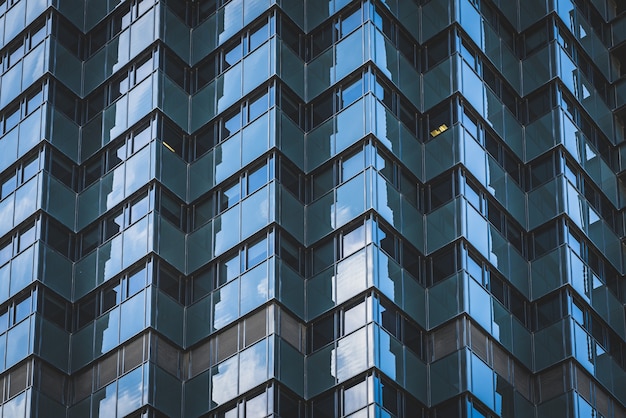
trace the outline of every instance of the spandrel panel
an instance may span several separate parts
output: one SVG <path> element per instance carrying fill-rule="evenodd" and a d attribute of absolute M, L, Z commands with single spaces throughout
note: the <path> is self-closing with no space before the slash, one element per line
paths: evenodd
<path fill-rule="evenodd" d="M 16 65 L 2 75 L 2 81 L 0 91 L 0 106 L 4 107 L 12 100 L 21 92 L 21 83 L 22 69 L 23 61 L 19 61 Z"/>
<path fill-rule="evenodd" d="M 271 204 L 270 199 L 275 197 L 269 193 L 270 189 L 269 185 L 254 193 L 252 196 L 245 199 L 241 204 L 241 234 L 242 238 L 246 238 L 266 225 L 274 218 L 273 213 L 270 213 L 271 209 Z"/>
<path fill-rule="evenodd" d="M 572 349 L 574 357 L 593 375 L 595 372 L 595 356 L 594 356 L 596 341 L 577 323 L 572 320 L 573 330 L 572 328 L 573 345 Z"/>
<path fill-rule="evenodd" d="M 189 186 L 189 200 L 192 201 L 196 199 L 203 194 L 210 188 L 214 186 L 213 175 L 213 168 L 214 164 L 213 159 L 213 151 L 209 151 L 204 155 L 189 166 L 189 179 L 190 177 Z"/>
<path fill-rule="evenodd" d="M 213 293 L 212 299 L 213 309 L 212 307 L 213 317 L 213 329 L 217 330 L 226 326 L 239 316 L 239 280 L 234 280 L 234 281 L 222 287 Z"/>
<path fill-rule="evenodd" d="M 374 327 L 375 332 L 377 331 L 378 335 L 379 353 L 378 366 L 385 374 L 393 379 L 397 382 L 403 385 L 404 381 L 404 356 L 402 344 L 382 329 L 378 327 Z"/>
<path fill-rule="evenodd" d="M 216 111 L 215 98 L 216 100 L 215 94 L 216 82 L 211 82 L 206 86 L 191 97 L 191 131 L 195 131 L 206 123 L 215 115 Z"/>
<path fill-rule="evenodd" d="M 187 195 L 187 164 L 174 153 L 169 150 L 166 146 L 160 147 L 160 143 L 156 142 L 158 147 L 157 152 L 161 152 L 161 162 L 160 166 L 161 172 L 158 177 L 166 187 L 180 198 L 185 199 Z M 146 184 L 150 178 L 150 166 L 155 164 L 151 161 L 150 148 L 147 147 L 129 159 L 127 163 L 127 186 L 132 187 L 137 189 Z M 132 175 L 132 170 L 137 166 L 145 167 L 139 173 Z M 207 185 L 203 185 L 205 189 Z"/>
<path fill-rule="evenodd" d="M 37 109 L 20 123 L 20 142 L 18 150 L 18 155 L 23 155 L 40 142 L 42 136 L 41 127 L 41 109 Z"/>
<path fill-rule="evenodd" d="M 218 10 L 217 15 L 217 27 L 219 44 L 221 44 L 230 38 L 243 27 L 243 0 L 236 0 L 226 4 L 226 6 Z"/>
<path fill-rule="evenodd" d="M 282 42 L 278 41 L 280 57 L 280 62 L 278 66 L 280 69 L 280 78 L 301 97 L 305 97 L 304 90 L 305 90 L 304 63 L 300 58 L 293 53 L 291 49 Z"/>
<path fill-rule="evenodd" d="M 138 368 L 120 378 L 118 382 L 118 399 L 117 410 L 118 416 L 123 416 L 133 411 L 142 405 L 142 396 L 144 383 L 142 382 L 143 374 L 143 367 L 138 367 Z"/>
<path fill-rule="evenodd" d="M 0 303 L 4 303 L 8 299 L 9 295 L 9 288 L 11 273 L 11 264 L 7 263 L 2 267 L 0 267 Z"/>
<path fill-rule="evenodd" d="M 383 104 L 377 100 L 374 101 L 375 113 L 375 133 L 376 136 L 381 142 L 384 145 L 397 156 L 400 155 L 400 123 L 393 113 L 386 108 Z"/>
<path fill-rule="evenodd" d="M 144 218 L 125 230 L 123 233 L 123 268 L 128 267 L 147 253 L 149 248 L 149 228 L 148 217 L 144 217 Z"/>
<path fill-rule="evenodd" d="M 383 251 L 377 250 L 373 254 L 378 256 L 377 265 L 377 269 L 374 270 L 374 274 L 378 274 L 375 280 L 375 285 L 382 293 L 399 306 L 404 306 L 403 303 L 403 280 L 401 267 L 392 259 L 387 256 Z M 411 298 L 413 297 L 413 293 L 411 293 Z"/>
<path fill-rule="evenodd" d="M 489 245 L 487 257 L 492 264 L 503 274 L 508 277 L 510 270 L 509 256 L 510 254 L 510 245 L 508 242 L 493 225 L 489 224 L 487 226 L 487 237 L 489 241 Z"/>
<path fill-rule="evenodd" d="M 211 369 L 210 384 L 211 391 L 210 396 L 210 402 L 220 405 L 236 396 L 238 392 L 238 376 L 239 370 L 238 357 L 234 356 Z"/>
<path fill-rule="evenodd" d="M 477 250 L 480 251 L 483 256 L 488 257 L 490 244 L 488 230 L 488 223 L 476 209 L 465 201 L 462 202 L 466 205 L 467 214 L 465 219 L 465 233 L 468 239 Z"/>
<path fill-rule="evenodd" d="M 25 320 L 8 331 L 7 338 L 8 342 L 6 352 L 6 368 L 10 368 L 31 353 L 32 353 L 32 346 L 34 338 L 31 337 L 31 328 L 30 326 L 31 322 L 30 318 Z"/>
<path fill-rule="evenodd" d="M 402 230 L 402 223 L 400 195 L 398 191 L 379 174 L 377 174 L 376 177 L 377 188 L 376 193 L 377 198 L 376 211 L 388 222 L 398 230 Z"/>
<path fill-rule="evenodd" d="M 191 345 L 208 336 L 211 331 L 211 308 L 212 308 L 210 295 L 202 299 L 196 303 L 188 307 L 186 311 L 186 318 L 185 322 L 186 326 L 186 344 Z"/>
<path fill-rule="evenodd" d="M 426 216 L 426 231 L 427 243 L 426 248 L 429 253 L 438 249 L 457 238 L 461 233 L 461 225 L 454 224 L 460 222 L 461 212 L 455 199 L 444 206 L 434 211 Z M 455 220 L 454 222 L 450 220 Z"/>
<path fill-rule="evenodd" d="M 11 270 L 10 293 L 12 297 L 29 285 L 35 278 L 36 271 L 34 270 L 35 254 L 35 246 L 32 246 L 21 253 L 11 261 Z"/>
<path fill-rule="evenodd" d="M 431 376 L 431 402 L 434 404 L 454 396 L 463 391 L 466 384 L 465 380 L 467 375 L 466 365 L 464 361 L 464 352 L 456 352 L 436 362 L 432 363 L 430 368 Z"/>
<path fill-rule="evenodd" d="M 24 59 L 23 74 L 22 80 L 23 86 L 30 86 L 48 70 L 46 55 L 50 54 L 51 44 L 49 40 L 41 43 L 27 54 Z M 77 59 L 69 54 L 61 54 L 61 48 L 57 43 L 57 60 L 62 60 L 66 77 L 62 77 L 64 82 L 67 80 L 67 85 L 72 88 L 75 92 L 80 92 L 80 87 L 79 82 L 81 75 L 81 62 Z"/>
<path fill-rule="evenodd" d="M 472 5 L 469 0 L 460 0 L 460 23 L 464 30 L 474 42 L 474 43 L 480 47 L 483 45 L 483 23 L 481 15 Z"/>
<path fill-rule="evenodd" d="M 560 264 L 565 262 L 564 247 L 561 247 L 531 262 L 532 296 L 533 300 L 547 294 L 561 285 L 565 282 L 566 278 L 561 276 L 566 272 L 561 273 Z"/>
<path fill-rule="evenodd" d="M 279 207 L 282 208 L 279 212 L 281 225 L 290 233 L 300 241 L 304 241 L 304 228 L 305 224 L 304 209 L 304 205 L 283 188 L 281 187 L 279 191 L 280 198 Z"/>
<path fill-rule="evenodd" d="M 268 340 L 264 339 L 243 351 L 239 355 L 239 393 L 242 393 L 263 382 L 268 378 Z"/>
<path fill-rule="evenodd" d="M 0 139 L 0 171 L 4 171 L 8 167 L 16 161 L 19 139 L 19 128 L 15 127 L 1 138 Z"/>
<path fill-rule="evenodd" d="M 372 274 L 372 270 L 369 265 L 373 262 L 367 256 L 364 248 L 357 253 L 342 261 L 337 265 L 336 284 L 337 303 L 341 303 L 363 291 L 367 288 L 367 276 Z"/>
<path fill-rule="evenodd" d="M 336 354 L 333 346 L 331 345 L 311 355 L 306 358 L 306 363 L 307 396 L 312 397 L 335 385 L 337 381 L 336 377 L 337 373 L 335 368 L 336 366 Z"/>
<path fill-rule="evenodd" d="M 454 154 L 459 142 L 460 129 L 458 125 L 453 126 L 453 127 L 438 135 L 429 142 L 425 144 L 425 178 L 429 180 L 453 166 L 458 160 L 459 156 Z"/>
<path fill-rule="evenodd" d="M 221 254 L 239 242 L 240 214 L 240 208 L 238 204 L 236 206 L 216 217 L 213 223 L 213 232 L 214 254 L 217 256 Z"/>
<path fill-rule="evenodd" d="M 175 267 L 181 271 L 185 271 L 185 234 L 180 230 L 169 222 L 159 217 L 160 230 L 159 231 L 159 250 L 162 257 L 164 258 Z"/>
<path fill-rule="evenodd" d="M 305 159 L 305 163 L 307 170 L 312 170 L 330 158 L 335 153 L 335 120 L 331 118 L 307 134 L 305 139 L 306 143 Z"/>
<path fill-rule="evenodd" d="M 286 306 L 301 318 L 304 319 L 305 315 L 304 308 L 305 310 L 304 295 L 305 281 L 301 276 L 288 267 L 283 262 L 279 262 L 276 267 L 279 273 L 276 277 L 281 282 L 277 285 L 278 289 L 279 299 Z"/>
<path fill-rule="evenodd" d="M 311 320 L 334 306 L 336 298 L 335 279 L 334 274 L 334 268 L 331 267 L 306 281 L 306 293 L 307 319 Z"/>
<path fill-rule="evenodd" d="M 241 293 L 240 297 L 241 315 L 244 315 L 263 304 L 272 296 L 270 293 L 270 283 L 274 282 L 274 278 L 269 278 L 268 269 L 268 263 L 265 262 L 241 276 Z"/>
<path fill-rule="evenodd" d="M 100 197 L 101 201 L 101 209 L 108 210 L 112 208 L 122 201 L 124 197 L 125 167 L 122 163 L 115 169 L 104 176 L 100 179 L 101 193 Z"/>
<path fill-rule="evenodd" d="M 130 31 L 130 56 L 134 57 L 155 40 L 155 8 L 154 8 L 132 23 Z"/>
<path fill-rule="evenodd" d="M 68 371 L 69 336 L 70 334 L 40 317 L 36 317 L 37 322 L 34 346 L 37 347 L 34 352 L 55 366 L 66 372 Z"/>
<path fill-rule="evenodd" d="M 313 203 L 305 207 L 305 218 L 309 220 L 305 224 L 307 229 L 306 231 L 307 243 L 310 244 L 315 242 L 332 231 L 335 225 L 334 220 L 334 210 L 335 206 L 334 201 L 334 193 L 331 192 L 327 194 Z"/>
<path fill-rule="evenodd" d="M 72 280 L 68 280 L 72 275 L 72 262 L 68 259 L 64 257 L 57 252 L 42 244 L 39 250 L 39 259 L 37 263 L 39 271 L 38 278 L 53 290 L 69 300 L 71 299 L 71 290 Z M 0 301 L 3 301 L 3 296 L 2 285 L 0 285 Z M 2 274 L 0 268 L 0 280 L 2 280 Z M 8 279 L 6 284 L 8 287 Z"/>
<path fill-rule="evenodd" d="M 217 105 L 217 112 L 222 112 L 228 108 L 242 97 L 242 89 L 243 85 L 242 80 L 242 65 L 241 62 L 231 68 L 217 79 L 216 87 Z"/>
<path fill-rule="evenodd" d="M 80 137 L 80 128 L 78 125 L 61 113 L 53 109 L 44 107 L 42 113 L 48 113 L 48 117 L 44 117 L 43 124 L 48 124 L 43 128 L 49 131 L 41 133 L 47 136 L 51 143 L 57 147 L 65 154 L 74 160 L 78 160 L 78 144 Z M 94 143 L 100 144 L 101 140 L 101 131 L 98 130 Z M 83 128 L 83 132 L 87 138 L 95 139 L 90 136 L 89 132 Z"/>
<path fill-rule="evenodd" d="M 241 154 L 242 150 L 241 145 L 241 132 L 234 135 L 216 147 L 214 153 L 215 175 L 215 181 L 218 183 L 224 180 L 237 171 L 241 166 Z"/>
<path fill-rule="evenodd" d="M 558 212 L 558 206 L 557 184 L 558 178 L 528 193 L 528 212 L 529 216 L 528 229 L 533 229 L 555 216 Z"/>
<path fill-rule="evenodd" d="M 124 96 L 103 111 L 103 132 L 102 145 L 104 146 L 123 132 L 127 128 L 128 105 L 128 96 Z"/>
<path fill-rule="evenodd" d="M 245 94 L 251 91 L 270 77 L 270 62 L 271 46 L 270 42 L 267 42 L 243 59 L 243 93 Z M 232 85 L 226 85 L 231 89 L 232 89 Z"/>
<path fill-rule="evenodd" d="M 331 358 L 334 357 L 337 369 L 336 376 L 339 382 L 346 380 L 354 376 L 368 368 L 367 347 L 367 328 L 364 327 L 359 330 L 341 339 L 337 343 L 337 348 L 331 352 Z"/>
<path fill-rule="evenodd" d="M 462 294 L 459 282 L 460 278 L 457 276 L 453 276 L 430 288 L 428 293 L 429 303 L 429 328 L 433 328 L 451 318 L 455 316 L 460 312 L 462 300 Z"/>
<path fill-rule="evenodd" d="M 460 64 L 462 81 L 462 93 L 464 98 L 481 114 L 485 114 L 484 103 L 484 92 L 485 88 L 480 78 L 469 66 L 466 61 L 460 58 Z"/>
<path fill-rule="evenodd" d="M 24 27 L 25 23 L 26 1 L 20 1 L 13 3 L 13 7 L 8 10 L 6 14 L 5 25 L 5 30 L 4 35 L 7 42 L 20 32 Z"/>
<path fill-rule="evenodd" d="M 491 409 L 495 409 L 494 400 L 494 371 L 474 354 L 471 354 L 471 368 L 472 392 L 477 398 Z"/>
<path fill-rule="evenodd" d="M 484 328 L 489 331 L 491 330 L 491 320 L 492 316 L 491 309 L 491 298 L 488 292 L 474 280 L 465 275 L 465 280 L 468 285 L 469 301 L 469 313 L 474 320 Z"/>
<path fill-rule="evenodd" d="M 337 188 L 336 197 L 336 201 L 333 207 L 335 214 L 333 225 L 332 223 L 333 228 L 337 228 L 343 225 L 350 220 L 354 218 L 365 210 L 365 175 L 359 175 L 341 186 Z"/>
<path fill-rule="evenodd" d="M 296 350 L 290 345 L 281 340 L 279 340 L 279 349 L 280 361 L 278 361 L 279 375 L 279 380 L 287 385 L 298 394 L 303 397 L 304 393 L 304 356 Z"/>
<path fill-rule="evenodd" d="M 94 357 L 104 354 L 117 346 L 119 342 L 119 308 L 116 308 L 97 319 L 95 325 L 95 334 Z"/>
<path fill-rule="evenodd" d="M 186 130 L 188 129 L 189 95 L 166 76 L 162 76 L 163 84 L 163 96 L 162 109 L 177 125 Z"/>
<path fill-rule="evenodd" d="M 335 134 L 335 153 L 339 153 L 349 147 L 365 135 L 364 108 L 365 99 L 361 99 L 337 115 L 337 130 Z"/>
<path fill-rule="evenodd" d="M 130 31 L 127 29 L 120 34 L 120 35 L 113 39 L 106 45 L 107 55 L 107 71 L 106 75 L 109 76 L 116 72 L 128 62 L 129 56 L 129 37 Z"/>
<path fill-rule="evenodd" d="M 512 334 L 511 315 L 500 303 L 492 299 L 493 307 L 493 320 L 491 326 L 491 333 L 493 337 L 505 347 L 511 350 L 512 348 Z"/>
<path fill-rule="evenodd" d="M 118 235 L 98 248 L 97 280 L 97 284 L 100 284 L 116 275 L 122 269 L 122 236 Z"/>
<path fill-rule="evenodd" d="M 461 137 L 461 141 L 460 143 L 462 148 L 464 164 L 467 169 L 471 172 L 482 185 L 487 183 L 486 165 L 485 160 L 487 154 L 483 148 L 479 144 L 473 136 L 468 133 L 465 129 L 460 129 Z M 505 198 L 502 202 L 506 202 Z"/>
<path fill-rule="evenodd" d="M 334 71 L 334 79 L 331 75 L 331 80 L 334 81 L 340 80 L 363 64 L 363 29 L 359 29 L 351 34 L 346 38 L 337 43 L 333 67 L 331 71 Z"/>
<path fill-rule="evenodd" d="M 307 88 L 307 100 L 311 100 L 329 87 L 334 80 L 333 61 L 333 48 L 331 48 L 307 64 L 306 76 Z"/>
<path fill-rule="evenodd" d="M 157 307 L 152 313 L 156 312 L 156 329 L 165 335 L 177 344 L 182 346 L 183 340 L 183 328 L 184 308 L 170 297 L 165 295 L 162 291 L 157 291 L 156 303 Z"/>
<path fill-rule="evenodd" d="M 526 94 L 531 92 L 545 84 L 551 77 L 550 64 L 551 60 L 550 47 L 545 47 L 522 61 L 522 69 L 524 92 Z"/>
<path fill-rule="evenodd" d="M 190 57 L 190 31 L 189 27 L 167 8 L 166 7 L 164 15 L 165 24 L 161 29 L 162 35 L 166 44 L 174 50 L 184 61 L 189 61 Z M 205 46 L 207 43 L 208 36 L 203 38 Z"/>
<path fill-rule="evenodd" d="M 186 244 L 187 250 L 187 261 L 188 271 L 194 271 L 209 261 L 212 257 L 212 224 L 209 220 L 209 222 L 197 230 L 187 236 L 187 240 Z"/>
<path fill-rule="evenodd" d="M 93 335 L 95 323 L 94 321 L 80 330 L 72 334 L 71 339 L 72 354 L 71 361 L 71 370 L 77 370 L 92 360 L 93 356 Z"/>
<path fill-rule="evenodd" d="M 41 207 L 41 188 L 39 179 L 42 177 L 41 173 L 18 188 L 14 193 L 15 201 L 14 226 L 20 223 L 25 219 L 33 214 L 38 209 Z M 4 218 L 6 223 L 9 218 Z"/>
<path fill-rule="evenodd" d="M 0 234 L 4 235 L 9 231 L 10 231 L 13 226 L 14 199 L 13 194 L 11 195 L 1 201 L 0 202 L 0 219 L 7 219 L 8 221 L 4 222 L 0 222 Z"/>
<path fill-rule="evenodd" d="M 421 42 L 423 43 L 430 38 L 443 30 L 448 24 L 450 19 L 449 12 L 449 0 L 435 0 L 427 3 L 422 7 L 422 21 Z"/>
<path fill-rule="evenodd" d="M 128 106 L 128 126 L 132 125 L 152 110 L 153 106 L 152 90 L 153 88 L 152 84 L 153 78 L 149 77 L 143 81 L 132 89 L 128 94 L 129 105 Z"/>
<path fill-rule="evenodd" d="M 245 165 L 249 163 L 265 152 L 270 147 L 270 142 L 275 142 L 275 139 L 270 137 L 270 135 L 274 134 L 274 129 L 271 129 L 275 123 L 275 112 L 268 112 L 244 128 L 242 132 L 242 145 L 241 149 L 242 157 L 242 164 Z"/>

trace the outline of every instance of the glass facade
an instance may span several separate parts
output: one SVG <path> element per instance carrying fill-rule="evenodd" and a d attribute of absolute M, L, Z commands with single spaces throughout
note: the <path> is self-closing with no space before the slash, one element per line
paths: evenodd
<path fill-rule="evenodd" d="M 217 418 L 452 417 L 626 417 L 626 349 L 626 3 L 615 0 L 0 0 L 0 417 L 213 417 Z"/>

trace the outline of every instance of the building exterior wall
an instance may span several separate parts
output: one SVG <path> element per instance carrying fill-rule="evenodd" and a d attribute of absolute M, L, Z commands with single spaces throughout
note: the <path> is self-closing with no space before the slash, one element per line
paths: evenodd
<path fill-rule="evenodd" d="M 626 417 L 626 289 L 624 279 L 624 142 L 626 115 L 626 7 L 620 0 L 309 0 L 301 2 L 285 0 L 0 0 L 0 413 L 5 417 L 392 417 Z"/>

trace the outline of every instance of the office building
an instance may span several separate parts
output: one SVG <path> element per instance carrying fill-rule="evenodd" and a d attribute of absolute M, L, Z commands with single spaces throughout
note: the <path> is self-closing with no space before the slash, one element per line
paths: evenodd
<path fill-rule="evenodd" d="M 0 410 L 3 417 L 432 417 L 626 417 L 626 357 L 624 207 L 626 200 L 626 4 L 621 0 L 0 0 Z"/>

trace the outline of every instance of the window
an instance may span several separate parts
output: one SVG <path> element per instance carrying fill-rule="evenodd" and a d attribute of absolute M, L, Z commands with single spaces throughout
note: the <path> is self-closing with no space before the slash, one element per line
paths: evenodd
<path fill-rule="evenodd" d="M 80 180 L 81 191 L 85 189 L 93 184 L 97 181 L 104 175 L 117 167 L 150 142 L 152 138 L 152 126 L 150 122 L 142 122 L 135 129 L 122 138 L 113 142 L 110 146 L 91 159 L 81 167 Z"/>
<path fill-rule="evenodd" d="M 164 262 L 160 262 L 158 270 L 157 283 L 158 288 L 164 293 L 168 295 L 181 304 L 184 303 L 184 278 L 178 271 L 168 266 Z"/>
<path fill-rule="evenodd" d="M 45 99 L 45 86 L 39 85 L 26 92 L 18 101 L 8 105 L 2 114 L 0 114 L 0 136 L 8 132 L 18 125 L 20 121 L 33 112 L 42 104 Z"/>
<path fill-rule="evenodd" d="M 0 332 L 4 332 L 9 328 L 19 323 L 31 315 L 36 310 L 37 304 L 37 290 L 35 289 L 23 294 L 12 300 L 2 309 L 0 309 Z"/>
<path fill-rule="evenodd" d="M 172 196 L 163 189 L 159 189 L 156 195 L 157 197 L 156 208 L 164 219 L 166 219 L 179 229 L 185 232 L 186 228 L 186 212 L 184 206 L 177 197 Z"/>
<path fill-rule="evenodd" d="M 190 91 L 194 93 L 200 90 L 220 75 L 235 65 L 248 54 L 260 46 L 274 34 L 276 17 L 273 14 L 266 17 L 250 29 L 245 32 L 240 36 L 235 38 L 226 44 L 199 63 L 193 71 L 192 76 L 194 86 Z"/>
<path fill-rule="evenodd" d="M 271 157 L 266 162 L 259 165 L 242 174 L 237 178 L 227 183 L 215 192 L 210 193 L 201 199 L 192 206 L 192 214 L 193 230 L 197 229 L 203 225 L 216 215 L 238 204 L 242 199 L 264 187 L 271 178 L 273 170 L 273 157 Z"/>
<path fill-rule="evenodd" d="M 42 219 L 42 240 L 46 242 L 49 246 L 64 256 L 72 260 L 74 259 L 74 236 L 73 232 L 57 221 L 50 217 L 44 216 Z"/>
<path fill-rule="evenodd" d="M 77 303 L 75 322 L 76 330 L 81 328 L 117 306 L 124 301 L 130 298 L 145 288 L 148 282 L 148 275 L 152 268 L 151 261 L 147 264 L 137 265 L 115 280 L 111 280 L 108 285 L 85 297 Z"/>
<path fill-rule="evenodd" d="M 400 52 L 413 66 L 417 68 L 417 52 L 419 47 L 417 43 L 402 27 L 402 26 L 396 23 L 393 17 L 391 17 L 387 9 L 376 4 L 374 10 L 372 18 L 374 24 L 396 47 Z"/>
<path fill-rule="evenodd" d="M 299 243 L 294 239 L 289 237 L 285 232 L 282 231 L 277 235 L 278 239 L 278 254 L 281 259 L 284 262 L 297 272 L 302 275 L 304 274 L 304 250 L 303 245 Z"/>
<path fill-rule="evenodd" d="M 134 0 L 118 7 L 111 19 L 108 19 L 97 26 L 95 30 L 90 31 L 85 37 L 84 41 L 85 47 L 85 55 L 84 60 L 88 59 L 95 54 L 98 50 L 137 20 L 148 10 L 152 7 L 153 2 L 144 0 Z M 61 21 L 58 27 L 71 26 Z"/>
<path fill-rule="evenodd" d="M 294 23 L 286 16 L 279 13 L 278 15 L 277 32 L 284 44 L 288 46 L 291 50 L 295 52 L 297 56 L 304 60 L 306 56 L 305 36 L 298 26 Z"/>
<path fill-rule="evenodd" d="M 309 59 L 313 60 L 333 44 L 349 34 L 355 29 L 361 25 L 363 19 L 361 8 L 352 7 L 343 12 L 333 20 L 326 22 L 317 29 L 308 37 Z"/>
<path fill-rule="evenodd" d="M 221 257 L 211 268 L 214 272 L 210 273 L 206 270 L 199 274 L 202 276 L 202 286 L 206 289 L 206 281 L 211 277 L 215 278 L 214 289 L 230 282 L 246 271 L 253 268 L 274 254 L 274 241 L 273 230 L 267 236 L 251 242 Z"/>
<path fill-rule="evenodd" d="M 375 71 L 372 76 L 372 90 L 375 96 L 399 119 L 412 134 L 417 135 L 418 130 L 417 125 L 418 121 L 417 112 L 411 103 L 393 88 L 390 86 L 392 85 L 385 77 Z"/>
<path fill-rule="evenodd" d="M 85 228 L 76 238 L 78 257 L 83 257 L 103 243 L 119 233 L 124 229 L 128 227 L 147 214 L 150 208 L 150 201 L 149 194 L 144 192 L 140 193 L 117 209 L 110 211 L 106 217 Z"/>
<path fill-rule="evenodd" d="M 31 29 L 22 36 L 16 38 L 12 44 L 0 55 L 0 72 L 5 71 L 14 65 L 26 55 L 29 51 L 35 47 L 44 39 L 47 34 L 46 20 L 35 23 Z"/>
<path fill-rule="evenodd" d="M 29 220 L 31 221 L 24 222 L 21 227 L 14 231 L 12 235 L 5 237 L 4 239 L 0 244 L 0 265 L 1 265 L 7 262 L 14 256 L 15 256 L 29 247 L 38 239 L 40 221 L 36 220 Z"/>

